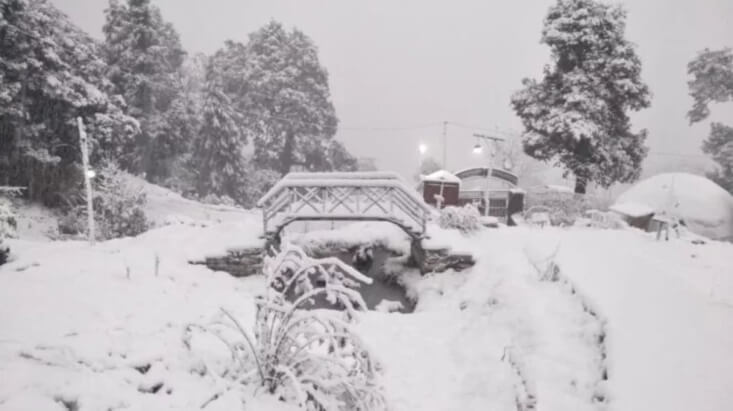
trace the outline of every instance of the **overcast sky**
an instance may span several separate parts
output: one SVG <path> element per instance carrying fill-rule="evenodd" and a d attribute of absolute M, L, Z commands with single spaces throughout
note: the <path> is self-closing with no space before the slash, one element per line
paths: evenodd
<path fill-rule="evenodd" d="M 521 131 L 520 123 L 509 106 L 510 95 L 520 86 L 522 77 L 539 75 L 548 58 L 547 48 L 539 44 L 542 20 L 553 0 L 492 1 L 484 0 L 431 1 L 423 0 L 380 0 L 358 1 L 328 0 L 153 0 L 161 9 L 165 19 L 174 24 L 188 52 L 212 53 L 227 39 L 246 41 L 248 34 L 273 19 L 301 29 L 318 44 L 322 64 L 329 70 L 331 91 L 341 126 L 338 136 L 356 156 L 376 157 L 380 166 L 407 174 L 418 166 L 417 144 L 422 141 L 429 146 L 429 155 L 442 159 L 441 122 L 448 121 L 474 126 Z M 650 167 L 701 160 L 700 144 L 709 131 L 707 123 L 689 126 L 684 116 L 692 103 L 687 93 L 686 64 L 700 49 L 733 46 L 733 0 L 630 0 L 623 2 L 629 13 L 627 37 L 636 44 L 643 63 L 643 77 L 653 91 L 652 107 L 633 117 L 635 128 L 648 128 L 651 150 Z M 107 2 L 103 0 L 51 0 L 92 36 L 100 38 Z M 453 169 L 475 164 L 479 159 L 471 157 L 472 134 L 480 130 L 448 125 L 448 168 Z M 733 123 L 733 109 L 730 105 L 713 110 L 714 118 Z"/>

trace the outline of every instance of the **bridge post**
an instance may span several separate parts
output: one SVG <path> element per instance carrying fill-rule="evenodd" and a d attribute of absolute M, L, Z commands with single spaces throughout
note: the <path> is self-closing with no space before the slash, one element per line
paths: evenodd
<path fill-rule="evenodd" d="M 411 236 L 411 252 L 409 260 L 409 264 L 419 269 L 421 274 L 426 274 L 425 265 L 426 253 L 423 247 L 422 242 L 422 238 L 413 236 Z"/>
<path fill-rule="evenodd" d="M 281 247 L 281 241 L 279 232 L 272 234 L 267 234 L 265 238 L 264 255 L 273 256 L 280 251 Z"/>

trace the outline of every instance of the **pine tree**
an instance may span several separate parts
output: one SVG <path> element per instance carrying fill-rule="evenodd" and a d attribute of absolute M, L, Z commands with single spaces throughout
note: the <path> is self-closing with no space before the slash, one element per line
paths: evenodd
<path fill-rule="evenodd" d="M 433 173 L 442 169 L 442 165 L 438 161 L 432 157 L 426 157 L 421 161 L 417 176 L 415 177 L 419 180 L 421 176 L 428 175 Z"/>
<path fill-rule="evenodd" d="M 733 101 L 733 50 L 729 49 L 714 51 L 706 49 L 688 64 L 688 73 L 694 77 L 689 83 L 690 94 L 694 100 L 694 104 L 688 115 L 691 124 L 704 120 L 710 115 L 709 103 L 722 103 Z M 724 124 L 713 122 L 711 126 L 711 131 L 707 140 L 703 144 L 703 151 L 711 156 L 720 168 L 708 176 L 733 194 L 733 128 Z"/>
<path fill-rule="evenodd" d="M 283 174 L 295 166 L 307 170 L 330 170 L 334 165 L 322 160 L 323 150 L 329 148 L 329 142 L 335 134 L 338 121 L 330 97 L 327 71 L 320 65 L 315 44 L 304 34 L 296 29 L 288 33 L 278 22 L 271 22 L 251 35 L 247 46 L 229 44 L 231 49 L 245 53 L 237 61 L 240 65 L 233 88 L 240 92 L 237 104 L 254 144 L 254 158 L 259 166 L 276 170 Z"/>
<path fill-rule="evenodd" d="M 105 78 L 106 66 L 100 56 L 99 45 L 85 33 L 71 23 L 68 18 L 45 0 L 0 0 L 0 169 L 1 183 L 26 186 L 26 193 L 30 198 L 50 202 L 57 201 L 76 186 L 81 176 L 79 169 L 79 140 L 75 117 L 82 116 L 93 143 L 93 161 L 97 161 L 101 156 L 114 155 L 125 147 L 130 146 L 139 130 L 137 121 L 121 112 L 125 102 L 121 97 L 113 95 L 112 84 Z"/>
<path fill-rule="evenodd" d="M 328 170 L 337 171 L 347 171 L 345 172 L 357 171 L 358 167 L 358 161 L 346 148 L 340 141 L 335 140 L 331 140 L 327 151 L 327 164 L 324 168 Z"/>
<path fill-rule="evenodd" d="M 186 151 L 195 125 L 193 114 L 183 109 L 189 106 L 182 93 L 182 88 L 178 71 L 186 57 L 178 35 L 173 26 L 163 20 L 159 9 L 151 4 L 149 0 L 129 0 L 123 5 L 117 0 L 110 0 L 104 27 L 105 41 L 104 49 L 106 61 L 109 65 L 109 75 L 118 93 L 124 96 L 129 108 L 129 114 L 140 121 L 142 130 L 133 152 L 127 154 L 121 162 L 124 167 L 136 172 L 145 172 L 148 180 L 157 181 L 167 177 L 171 161 Z"/>
<path fill-rule="evenodd" d="M 528 78 L 523 81 L 524 88 L 513 95 L 511 104 L 525 126 L 524 150 L 530 156 L 543 161 L 554 160 L 576 177 L 575 193 L 585 193 L 586 185 L 592 181 L 606 188 L 615 182 L 629 182 L 638 178 L 648 149 L 644 146 L 646 131 L 632 132 L 628 112 L 649 107 L 650 92 L 640 79 L 641 63 L 631 43 L 624 38 L 626 13 L 620 6 L 611 6 L 595 0 L 558 0 L 546 16 L 541 41 L 550 47 L 553 63 L 545 67 L 543 79 L 539 82 Z"/>
<path fill-rule="evenodd" d="M 207 67 L 206 85 L 202 110 L 203 115 L 201 128 L 196 138 L 192 161 L 196 174 L 196 190 L 201 197 L 211 194 L 219 196 L 228 196 L 236 200 L 239 187 L 244 181 L 245 162 L 244 151 L 247 140 L 242 128 L 242 120 L 224 89 L 222 76 L 216 65 L 222 62 L 215 56 Z"/>

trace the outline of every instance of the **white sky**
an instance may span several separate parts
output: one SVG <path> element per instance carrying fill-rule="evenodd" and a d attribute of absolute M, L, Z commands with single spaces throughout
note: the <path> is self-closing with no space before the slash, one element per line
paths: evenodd
<path fill-rule="evenodd" d="M 547 48 L 539 44 L 542 20 L 553 0 L 493 1 L 481 0 L 437 1 L 419 0 L 379 0 L 359 1 L 327 0 L 152 0 L 161 8 L 164 18 L 175 25 L 188 52 L 212 53 L 227 39 L 246 41 L 248 34 L 273 19 L 301 29 L 318 44 L 321 60 L 330 73 L 330 86 L 341 127 L 338 136 L 356 156 L 376 157 L 381 167 L 411 175 L 419 162 L 418 142 L 426 142 L 430 155 L 442 159 L 441 125 L 409 130 L 354 130 L 349 128 L 396 128 L 440 123 L 444 120 L 482 127 L 521 130 L 520 123 L 508 104 L 512 92 L 520 87 L 522 77 L 539 75 L 548 58 Z M 654 93 L 652 107 L 633 117 L 635 128 L 648 128 L 652 153 L 647 168 L 675 167 L 682 162 L 703 162 L 699 148 L 708 131 L 707 123 L 689 126 L 684 115 L 692 104 L 687 92 L 686 64 L 700 49 L 733 46 L 733 0 L 630 0 L 623 3 L 629 12 L 627 37 L 637 44 L 643 63 L 643 77 Z M 103 0 L 51 0 L 93 36 L 100 38 L 107 2 Z M 480 160 L 471 156 L 472 133 L 481 131 L 448 126 L 448 168 L 454 169 L 477 164 Z M 733 124 L 733 108 L 729 105 L 715 109 L 713 118 Z"/>

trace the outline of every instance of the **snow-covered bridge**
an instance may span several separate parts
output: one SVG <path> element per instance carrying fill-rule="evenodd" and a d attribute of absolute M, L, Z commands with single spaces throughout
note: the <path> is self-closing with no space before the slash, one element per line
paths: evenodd
<path fill-rule="evenodd" d="M 415 191 L 401 180 L 396 173 L 386 172 L 351 172 L 347 173 L 289 173 L 261 198 L 257 205 L 262 208 L 265 237 L 277 240 L 283 228 L 294 221 L 386 221 L 397 225 L 417 241 L 424 237 L 431 209 Z"/>

